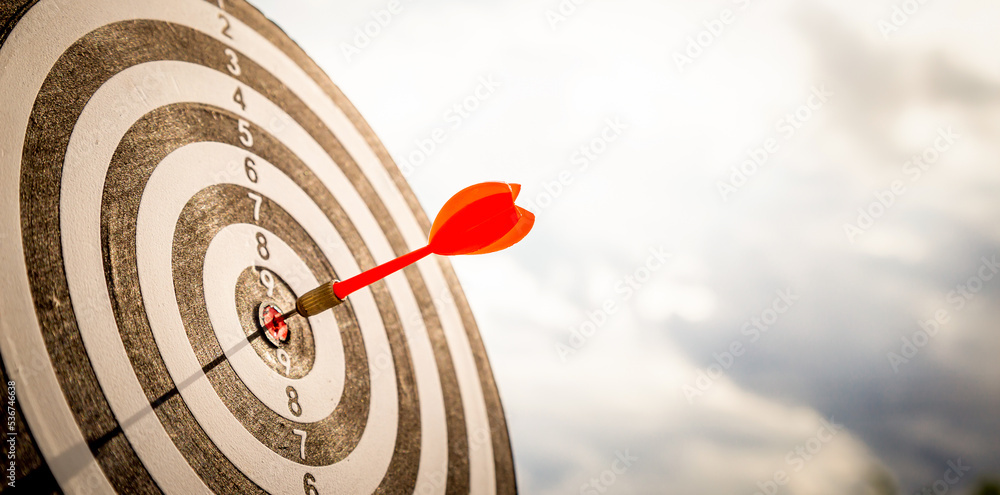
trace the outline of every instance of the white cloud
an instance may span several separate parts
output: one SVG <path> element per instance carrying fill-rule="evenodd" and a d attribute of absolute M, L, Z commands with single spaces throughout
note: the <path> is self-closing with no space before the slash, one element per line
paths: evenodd
<path fill-rule="evenodd" d="M 380 1 L 310 3 L 307 10 L 271 0 L 257 3 L 313 55 L 354 102 L 398 160 L 488 73 L 504 83 L 409 179 L 422 203 L 431 211 L 464 186 L 485 179 L 523 183 L 522 199 L 537 198 L 566 169 L 573 178 L 539 214 L 535 231 L 522 244 L 505 253 L 455 263 L 484 335 L 508 414 L 522 489 L 539 493 L 579 493 L 580 484 L 607 468 L 617 449 L 630 448 L 644 456 L 614 487 L 620 493 L 753 493 L 755 484 L 787 465 L 784 454 L 813 435 L 820 419 L 832 414 L 849 426 L 784 487 L 790 493 L 858 493 L 885 482 L 885 464 L 909 491 L 935 478 L 946 457 L 956 451 L 975 453 L 977 470 L 1000 472 L 1000 450 L 988 442 L 1000 428 L 995 417 L 967 411 L 995 411 L 1000 373 L 995 286 L 985 290 L 976 306 L 957 315 L 953 328 L 897 375 L 885 360 L 887 354 L 975 268 L 980 255 L 1000 250 L 1000 149 L 997 145 L 1000 75 L 994 51 L 1000 36 L 990 23 L 1000 7 L 984 1 L 931 2 L 886 42 L 875 26 L 892 12 L 893 3 L 831 0 L 755 2 L 681 75 L 670 56 L 725 8 L 739 9 L 740 2 L 623 1 L 586 3 L 553 33 L 543 14 L 559 2 L 479 2 L 432 0 L 405 2 L 406 10 L 350 64 L 336 48 Z M 740 328 L 779 287 L 796 286 L 804 299 L 695 406 L 686 403 L 680 387 L 740 334 Z M 853 245 L 842 228 L 896 177 L 907 158 L 931 145 L 940 125 L 961 127 L 963 139 Z M 665 244 L 676 256 L 564 364 L 553 347 L 605 300 L 619 298 L 613 284 L 642 265 L 647 248 Z M 715 185 L 770 136 L 781 148 L 725 203 Z M 583 172 L 574 167 L 574 153 L 599 133 L 607 117 L 620 117 L 629 127 Z M 775 124 L 808 100 L 811 86 L 826 84 L 836 95 L 786 139 Z M 915 415 L 932 419 L 891 429 L 882 426 Z"/>

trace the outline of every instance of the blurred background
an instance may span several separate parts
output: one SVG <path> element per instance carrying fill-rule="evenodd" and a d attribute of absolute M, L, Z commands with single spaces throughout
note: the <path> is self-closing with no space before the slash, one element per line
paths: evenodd
<path fill-rule="evenodd" d="M 526 493 L 996 494 L 1000 470 L 1000 264 L 1000 3 L 981 0 L 717 0 L 701 2 L 633 0 L 357 0 L 350 2 L 253 0 L 311 55 L 351 99 L 382 139 L 431 216 L 456 191 L 477 181 L 498 180 L 523 184 L 519 203 L 537 213 L 537 225 L 524 242 L 502 254 L 453 260 L 478 320 L 507 413 L 520 489 Z"/>

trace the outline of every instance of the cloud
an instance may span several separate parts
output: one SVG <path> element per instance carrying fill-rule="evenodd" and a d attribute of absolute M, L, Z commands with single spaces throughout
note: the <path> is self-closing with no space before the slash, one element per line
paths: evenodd
<path fill-rule="evenodd" d="M 484 335 L 508 416 L 521 487 L 531 493 L 581 493 L 581 485 L 607 471 L 624 448 L 641 458 L 612 485 L 618 493 L 752 493 L 781 469 L 791 473 L 781 493 L 874 493 L 911 492 L 941 476 L 949 459 L 964 455 L 979 475 L 1000 472 L 997 444 L 1000 372 L 997 298 L 1000 282 L 989 282 L 959 311 L 947 295 L 978 272 L 982 257 L 1000 253 L 1000 168 L 996 167 L 1000 80 L 992 47 L 1000 35 L 986 25 L 1000 7 L 984 1 L 928 2 L 885 40 L 878 27 L 897 3 L 829 0 L 707 3 L 646 1 L 586 2 L 552 30 L 545 13 L 560 2 L 413 1 L 350 63 L 338 49 L 381 2 L 324 3 L 293 10 L 275 1 L 257 2 L 329 72 L 399 160 L 488 74 L 503 83 L 409 179 L 427 210 L 435 210 L 454 192 L 473 182 L 496 179 L 523 183 L 522 197 L 541 205 L 535 231 L 510 252 L 454 261 Z M 887 357 L 942 307 L 952 316 L 941 332 L 896 372 Z M 746 351 L 692 406 L 681 391 L 735 342 Z M 735 18 L 682 73 L 671 57 L 724 11 L 731 8 Z M 802 298 L 753 343 L 741 328 L 769 308 L 777 290 L 792 287 Z M 716 189 L 770 137 L 779 147 L 725 202 Z M 620 306 L 564 363 L 555 349 L 609 300 Z M 671 260 L 627 299 L 616 284 L 643 266 L 650 248 L 666 245 Z M 853 243 L 843 231 L 897 179 L 907 186 Z M 785 459 L 831 419 L 846 426 L 798 471 Z M 961 137 L 914 179 L 906 163 L 935 145 L 940 128 L 953 126 Z M 599 136 L 610 117 L 628 126 L 584 167 L 575 158 Z M 828 103 L 803 113 L 816 86 L 834 92 Z"/>

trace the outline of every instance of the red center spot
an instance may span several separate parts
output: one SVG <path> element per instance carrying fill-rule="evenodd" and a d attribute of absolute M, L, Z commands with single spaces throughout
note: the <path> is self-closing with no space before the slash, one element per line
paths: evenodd
<path fill-rule="evenodd" d="M 273 306 L 269 305 L 263 309 L 263 320 L 265 329 L 273 340 L 280 342 L 284 342 L 288 337 L 288 327 L 281 312 Z"/>

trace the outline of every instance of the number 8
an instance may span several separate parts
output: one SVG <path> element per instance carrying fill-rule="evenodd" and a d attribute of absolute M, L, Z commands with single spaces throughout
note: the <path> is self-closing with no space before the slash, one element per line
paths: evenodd
<path fill-rule="evenodd" d="M 298 402 L 299 397 L 297 392 L 294 387 L 288 386 L 286 389 L 286 394 L 289 399 L 288 404 L 289 409 L 292 414 L 297 417 L 302 414 L 302 410 L 301 406 Z"/>
<path fill-rule="evenodd" d="M 267 239 L 262 232 L 256 232 L 255 236 L 257 243 L 257 250 L 260 257 L 264 260 L 269 260 L 269 251 L 267 247 Z"/>

